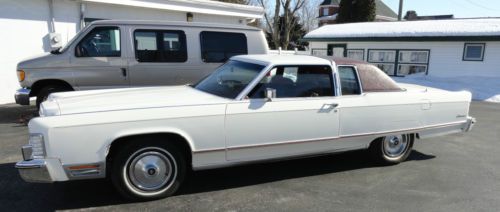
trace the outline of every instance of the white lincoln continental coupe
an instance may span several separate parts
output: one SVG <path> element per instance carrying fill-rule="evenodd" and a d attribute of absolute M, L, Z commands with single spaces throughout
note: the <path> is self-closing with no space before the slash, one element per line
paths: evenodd
<path fill-rule="evenodd" d="M 418 138 L 470 131 L 475 120 L 468 115 L 471 97 L 468 91 L 453 92 L 396 83 L 376 67 L 362 62 L 343 59 L 326 59 L 310 56 L 247 55 L 234 57 L 195 85 L 74 92 L 53 94 L 41 105 L 39 118 L 32 119 L 29 124 L 29 144 L 22 147 L 24 160 L 17 163 L 16 167 L 26 182 L 50 182 L 109 177 L 120 193 L 129 198 L 139 200 L 157 199 L 174 194 L 182 183 L 187 171 L 215 168 L 255 162 L 283 159 L 362 149 L 366 149 L 380 162 L 395 164 L 404 161 L 410 154 L 414 140 Z"/>

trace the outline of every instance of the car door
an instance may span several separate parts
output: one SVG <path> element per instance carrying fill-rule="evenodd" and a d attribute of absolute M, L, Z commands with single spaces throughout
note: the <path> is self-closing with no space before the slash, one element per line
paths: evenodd
<path fill-rule="evenodd" d="M 277 66 L 272 69 L 255 87 L 244 100 L 228 104 L 226 114 L 226 133 L 227 157 L 228 161 L 249 160 L 255 160 L 331 151 L 338 147 L 334 141 L 338 137 L 339 123 L 339 114 L 336 108 L 338 103 L 334 94 L 332 70 L 330 66 Z M 264 99 L 264 91 L 269 88 L 276 89 L 276 97 L 271 100 Z"/>
<path fill-rule="evenodd" d="M 129 81 L 127 69 L 128 64 L 123 54 L 123 33 L 119 26 L 96 26 L 87 33 L 77 44 L 74 49 L 74 53 L 71 58 L 71 67 L 75 81 L 76 86 L 81 90 L 109 88 L 129 87 Z"/>

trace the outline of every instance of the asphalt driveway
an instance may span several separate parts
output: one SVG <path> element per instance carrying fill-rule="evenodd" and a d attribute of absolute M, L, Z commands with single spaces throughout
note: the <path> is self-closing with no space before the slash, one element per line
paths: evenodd
<path fill-rule="evenodd" d="M 14 167 L 15 162 L 22 159 L 19 148 L 27 142 L 27 128 L 24 123 L 35 109 L 10 105 L 0 105 L 0 211 L 45 211 L 75 209 L 108 210 L 117 211 L 127 210 L 134 211 L 142 210 L 203 211 L 496 211 L 500 210 L 500 104 L 473 102 L 470 113 L 477 118 L 478 122 L 472 132 L 417 141 L 408 161 L 398 165 L 381 167 L 373 164 L 363 151 L 312 158 L 212 170 L 191 173 L 185 185 L 178 195 L 165 199 L 150 202 L 136 203 L 128 203 L 121 199 L 107 180 L 93 180 L 46 184 L 32 184 L 23 182 Z"/>

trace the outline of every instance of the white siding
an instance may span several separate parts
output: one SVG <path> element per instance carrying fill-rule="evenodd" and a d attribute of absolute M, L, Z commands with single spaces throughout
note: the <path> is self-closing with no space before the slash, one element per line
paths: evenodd
<path fill-rule="evenodd" d="M 326 49 L 328 44 L 342 44 L 346 43 L 348 49 L 365 49 L 365 61 L 367 57 L 368 49 L 429 49 L 430 51 L 429 70 L 428 71 L 429 75 L 442 77 L 451 76 L 467 76 L 500 77 L 500 42 L 454 42 L 450 41 L 448 42 L 310 42 L 310 49 Z M 463 61 L 463 52 L 465 43 L 486 43 L 486 47 L 484 57 L 484 61 Z"/>
<path fill-rule="evenodd" d="M 48 36 L 50 20 L 48 0 L 0 0 L 0 47 L 0 104 L 6 103 L 14 101 L 13 95 L 19 86 L 16 75 L 16 66 L 19 61 L 51 50 Z M 86 3 L 86 7 L 85 18 L 113 19 L 152 20 L 173 21 L 186 21 L 186 13 L 184 12 L 153 9 L 92 3 Z M 76 1 L 54 0 L 54 10 L 55 28 L 56 32 L 61 34 L 63 46 L 80 30 L 80 2 Z M 245 19 L 241 17 L 224 16 L 194 13 L 192 21 L 199 22 L 224 23 L 227 24 L 240 24 L 245 23 Z"/>

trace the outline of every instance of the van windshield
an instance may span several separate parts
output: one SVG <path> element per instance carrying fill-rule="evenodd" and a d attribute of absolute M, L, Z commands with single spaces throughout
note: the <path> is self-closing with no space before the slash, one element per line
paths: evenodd
<path fill-rule="evenodd" d="M 263 70 L 265 66 L 256 64 L 237 61 L 231 60 L 225 64 L 215 70 L 212 74 L 207 77 L 203 79 L 194 86 L 194 88 L 211 94 L 216 95 L 221 97 L 233 99 L 237 97 L 250 82 L 256 78 L 259 73 Z"/>

